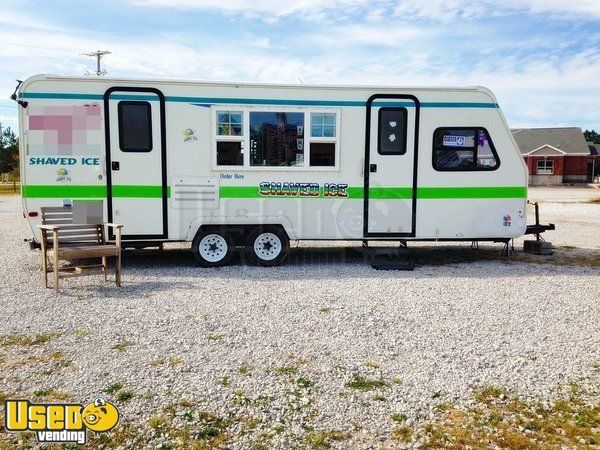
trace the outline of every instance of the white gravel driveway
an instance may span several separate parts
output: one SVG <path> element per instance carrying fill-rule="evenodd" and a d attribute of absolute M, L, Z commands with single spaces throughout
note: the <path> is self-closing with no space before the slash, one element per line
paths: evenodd
<path fill-rule="evenodd" d="M 527 399 L 552 399 L 568 381 L 585 386 L 598 386 L 600 355 L 600 268 L 592 266 L 541 264 L 504 260 L 419 266 L 412 272 L 376 272 L 358 256 L 340 260 L 335 252 L 307 251 L 280 268 L 261 268 L 239 265 L 221 269 L 197 268 L 187 251 L 179 249 L 151 252 L 126 251 L 124 258 L 124 284 L 122 289 L 93 277 L 62 281 L 60 296 L 41 287 L 39 252 L 31 252 L 22 241 L 28 234 L 17 197 L 0 196 L 0 289 L 0 336 L 51 334 L 47 343 L 26 346 L 6 345 L 0 347 L 0 393 L 32 397 L 37 390 L 55 390 L 85 403 L 99 395 L 116 398 L 119 389 L 102 393 L 109 386 L 119 382 L 132 398 L 117 401 L 123 420 L 146 428 L 150 416 L 168 405 L 187 404 L 220 417 L 252 418 L 254 427 L 231 426 L 232 447 L 245 448 L 269 434 L 268 447 L 286 448 L 297 444 L 309 430 L 338 430 L 349 433 L 344 442 L 332 442 L 333 446 L 363 448 L 391 443 L 392 413 L 405 413 L 409 423 L 427 418 L 439 402 L 466 402 L 474 386 L 489 385 L 505 387 Z M 598 252 L 599 225 L 593 222 L 586 228 L 587 252 Z M 582 223 L 599 214 L 599 204 L 584 204 L 579 212 Z M 543 220 L 552 222 L 559 207 L 543 207 Z M 566 243 L 571 238 L 559 228 L 553 239 Z M 350 381 L 363 379 L 377 382 L 360 389 Z M 42 357 L 58 351 L 55 359 Z"/>

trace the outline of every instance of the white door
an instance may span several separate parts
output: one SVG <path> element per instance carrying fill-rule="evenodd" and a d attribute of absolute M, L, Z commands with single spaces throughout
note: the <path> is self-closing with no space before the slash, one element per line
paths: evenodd
<path fill-rule="evenodd" d="M 364 233 L 366 237 L 405 237 L 415 236 L 416 210 L 416 188 L 419 106 L 417 97 L 406 95 L 381 94 L 372 96 L 367 103 L 367 122 L 365 168 L 365 216 Z"/>
<path fill-rule="evenodd" d="M 167 225 L 167 199 L 164 97 L 159 90 L 146 88 L 119 88 L 110 88 L 105 95 L 105 109 L 108 113 L 107 128 L 107 175 L 108 213 L 109 221 L 122 224 L 123 238 L 133 240 L 166 238 L 168 234 Z"/>

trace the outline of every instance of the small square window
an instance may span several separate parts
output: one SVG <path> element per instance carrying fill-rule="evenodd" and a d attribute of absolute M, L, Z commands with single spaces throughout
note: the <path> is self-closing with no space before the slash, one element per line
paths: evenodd
<path fill-rule="evenodd" d="M 243 136 L 243 112 L 225 111 L 217 111 L 217 135 L 222 136 Z"/>
<path fill-rule="evenodd" d="M 336 137 L 336 113 L 311 113 L 311 137 Z"/>

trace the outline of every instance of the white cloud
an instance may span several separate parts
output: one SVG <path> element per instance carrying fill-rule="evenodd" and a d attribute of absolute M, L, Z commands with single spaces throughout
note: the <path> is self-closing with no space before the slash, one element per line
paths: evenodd
<path fill-rule="evenodd" d="M 242 0 L 223 0 L 216 2 L 212 0 L 132 0 L 136 5 L 217 11 L 229 14 L 242 14 L 250 18 L 259 18 L 271 22 L 281 17 L 293 15 L 299 19 L 316 21 L 323 20 L 340 21 L 352 13 L 364 15 L 370 20 L 386 19 L 386 11 L 394 10 L 396 17 L 423 17 L 447 22 L 455 18 L 467 18 L 491 16 L 517 11 L 536 13 L 547 13 L 566 17 L 580 16 L 600 18 L 600 1 L 596 0 L 429 0 L 401 0 L 394 2 L 383 0 L 331 0 L 326 2 L 322 0 L 297 0 L 293 2 L 277 0 L 248 1 Z"/>
<path fill-rule="evenodd" d="M 478 17 L 484 18 L 492 16 L 503 15 L 520 11 L 538 14 L 551 14 L 555 16 L 571 18 L 575 16 L 582 16 L 590 18 L 600 18 L 600 0 L 572 0 L 568 1 L 560 0 L 429 0 L 425 2 L 410 0 L 400 0 L 395 8 L 395 15 L 399 17 L 420 17 L 437 20 L 444 22 L 450 22 L 461 18 L 468 19 Z M 460 22 L 455 25 L 460 26 Z"/>

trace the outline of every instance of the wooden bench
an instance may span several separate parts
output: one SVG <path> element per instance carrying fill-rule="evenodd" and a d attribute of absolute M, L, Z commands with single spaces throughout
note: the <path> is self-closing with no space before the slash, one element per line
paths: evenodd
<path fill-rule="evenodd" d="M 107 279 L 107 257 L 115 257 L 115 281 L 117 286 L 121 285 L 121 225 L 109 223 L 101 224 L 78 224 L 66 223 L 60 224 L 52 223 L 37 225 L 41 232 L 40 242 L 41 246 L 43 281 L 45 287 L 48 287 L 48 273 L 53 273 L 54 277 L 53 289 L 58 294 L 59 278 L 103 274 L 105 282 Z M 83 259 L 101 258 L 101 264 L 94 264 L 81 266 L 59 267 L 59 261 Z M 105 239 L 105 227 L 112 227 L 115 231 L 115 243 L 107 243 Z M 62 217 L 56 221 L 69 220 Z"/>

